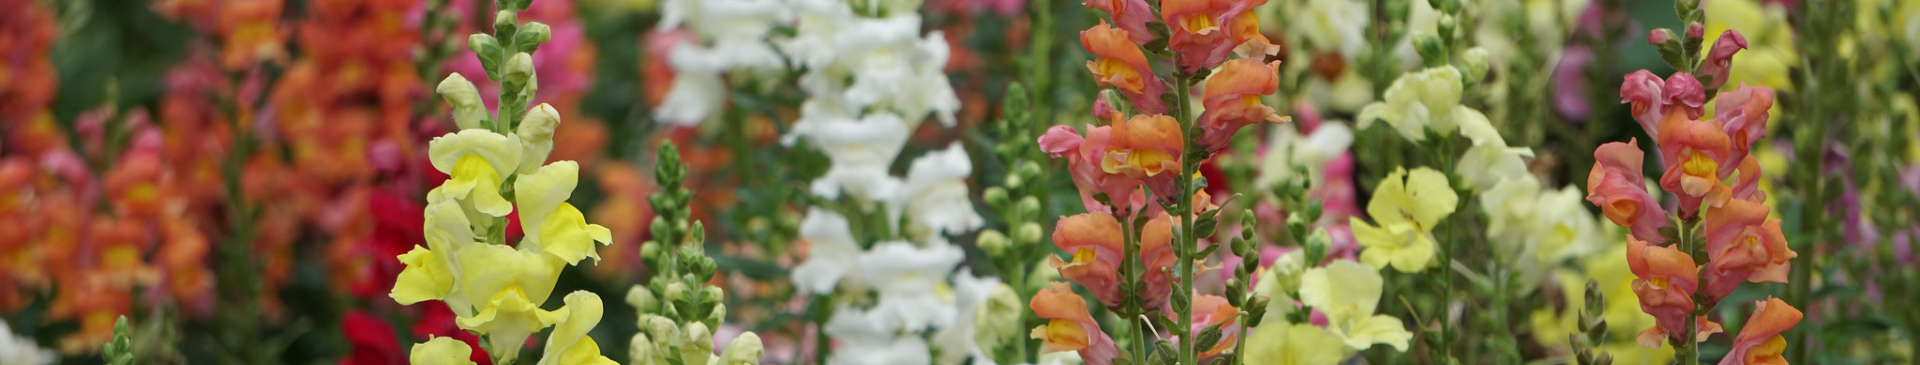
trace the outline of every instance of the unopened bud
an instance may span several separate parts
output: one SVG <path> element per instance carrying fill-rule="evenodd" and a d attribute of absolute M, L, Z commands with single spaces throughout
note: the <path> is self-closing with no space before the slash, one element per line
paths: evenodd
<path fill-rule="evenodd" d="M 1480 80 L 1486 76 L 1490 68 L 1490 54 L 1488 50 L 1479 47 L 1475 47 L 1468 50 L 1462 54 L 1462 61 L 1467 80 Z"/>
<path fill-rule="evenodd" d="M 1023 245 L 1037 243 L 1042 240 L 1043 233 L 1043 229 L 1038 223 L 1032 222 L 1026 222 L 1021 225 L 1016 232 L 1016 242 Z"/>
<path fill-rule="evenodd" d="M 1007 190 L 1004 188 L 995 186 L 997 187 L 989 187 L 983 191 L 983 199 L 991 205 L 996 207 L 1003 206 L 1009 201 Z"/>
<path fill-rule="evenodd" d="M 983 232 L 976 238 L 976 244 L 985 252 L 990 256 L 998 257 L 1004 255 L 1010 246 L 1008 237 L 999 231 L 990 229 Z"/>
<path fill-rule="evenodd" d="M 529 54 L 523 52 L 514 54 L 507 62 L 503 74 L 503 78 L 506 85 L 510 85 L 524 87 L 530 83 L 535 74 L 533 60 Z"/>
<path fill-rule="evenodd" d="M 548 104 L 543 103 L 530 110 L 526 116 L 516 128 L 515 134 L 520 138 L 522 150 L 522 160 L 518 173 L 525 174 L 533 173 L 543 165 L 553 148 L 553 138 L 555 130 L 561 122 L 561 117 L 555 108 Z"/>
<path fill-rule="evenodd" d="M 652 358 L 654 357 L 653 350 L 654 345 L 652 343 L 644 333 L 634 335 L 630 341 L 629 348 L 629 360 L 635 363 L 653 363 Z"/>
<path fill-rule="evenodd" d="M 537 22 L 530 22 L 517 32 L 514 37 L 516 47 L 518 52 L 531 53 L 535 51 L 537 47 L 551 41 L 551 30 L 549 26 L 543 23 Z"/>
<path fill-rule="evenodd" d="M 1436 36 L 1432 34 L 1421 33 L 1414 36 L 1414 43 L 1417 52 L 1428 65 L 1438 65 L 1444 63 L 1446 56 L 1446 51 L 1444 47 Z"/>
<path fill-rule="evenodd" d="M 1669 42 L 1676 41 L 1678 40 L 1676 36 L 1672 30 L 1664 28 L 1656 29 L 1649 32 L 1647 42 L 1649 45 L 1660 46 Z"/>
<path fill-rule="evenodd" d="M 759 365 L 765 351 L 761 340 L 754 332 L 746 332 L 732 340 L 721 354 L 721 365 Z"/>
<path fill-rule="evenodd" d="M 1703 24 L 1699 22 L 1692 22 L 1688 24 L 1687 33 L 1687 37 L 1691 39 L 1703 39 L 1705 30 Z"/>
<path fill-rule="evenodd" d="M 651 290 L 643 285 L 635 285 L 631 287 L 626 296 L 625 301 L 641 312 L 650 312 L 654 309 L 658 302 Z"/>
<path fill-rule="evenodd" d="M 698 322 L 693 322 L 686 325 L 683 332 L 686 336 L 686 343 L 680 348 L 682 353 L 682 359 L 705 359 L 711 357 L 713 352 L 712 334 L 710 330 L 704 323 Z"/>
<path fill-rule="evenodd" d="M 1308 263 L 1315 264 L 1323 262 L 1328 250 L 1331 240 L 1330 236 L 1326 230 L 1322 229 L 1317 229 L 1307 239 L 1306 251 Z"/>
<path fill-rule="evenodd" d="M 495 13 L 497 14 L 492 25 L 496 34 L 513 34 L 519 25 L 516 12 L 509 10 L 501 10 Z"/>
<path fill-rule="evenodd" d="M 478 129 L 485 127 L 481 124 L 490 117 L 485 105 L 482 102 L 475 86 L 460 73 L 449 74 L 436 88 L 436 92 L 455 109 L 453 115 L 456 125 L 461 129 Z"/>
<path fill-rule="evenodd" d="M 1015 209 L 1016 216 L 1023 220 L 1037 218 L 1040 211 L 1040 202 L 1036 197 L 1030 196 L 1022 198 L 1018 203 Z"/>

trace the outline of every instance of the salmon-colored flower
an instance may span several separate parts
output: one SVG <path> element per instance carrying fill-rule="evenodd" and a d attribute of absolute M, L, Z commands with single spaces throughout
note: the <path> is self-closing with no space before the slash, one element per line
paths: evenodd
<path fill-rule="evenodd" d="M 1163 115 L 1136 115 L 1126 119 L 1115 118 L 1112 122 L 1112 142 L 1100 162 L 1102 171 L 1138 180 L 1151 190 L 1159 200 L 1168 201 L 1177 195 L 1177 188 L 1174 183 L 1181 170 L 1181 158 L 1185 143 L 1179 123 L 1171 117 Z"/>
<path fill-rule="evenodd" d="M 1691 119 L 1680 113 L 1668 114 L 1659 127 L 1661 136 L 1658 142 L 1662 155 L 1668 166 L 1660 181 L 1662 188 L 1676 195 L 1679 201 L 1679 213 L 1684 217 L 1692 217 L 1706 197 L 1716 189 L 1729 189 L 1720 181 L 1732 174 L 1736 161 L 1732 159 L 1732 149 L 1731 140 L 1717 121 Z"/>
<path fill-rule="evenodd" d="M 1731 293 L 1741 282 L 1786 282 L 1791 259 L 1798 255 L 1788 247 L 1781 229 L 1781 223 L 1778 219 L 1768 220 L 1769 208 L 1761 203 L 1736 199 L 1727 201 L 1720 207 L 1708 207 L 1704 219 L 1707 249 L 1710 259 L 1705 273 L 1708 285 L 1704 292 L 1709 301 L 1716 301 Z"/>
<path fill-rule="evenodd" d="M 1199 119 L 1200 127 L 1197 142 L 1209 152 L 1217 151 L 1225 147 L 1234 135 L 1243 127 L 1264 121 L 1278 123 L 1288 120 L 1278 115 L 1273 108 L 1262 103 L 1261 95 L 1270 95 L 1277 90 L 1279 80 L 1277 73 L 1278 61 L 1264 64 L 1254 59 L 1236 59 L 1227 62 L 1209 78 L 1203 93 L 1205 110 Z"/>
<path fill-rule="evenodd" d="M 1047 288 L 1037 293 L 1030 301 L 1030 306 L 1037 316 L 1049 322 L 1031 330 L 1031 338 L 1044 340 L 1041 353 L 1077 351 L 1085 363 L 1091 365 L 1110 365 L 1118 354 L 1118 350 L 1110 336 L 1103 332 L 1087 308 L 1084 300 L 1072 291 L 1069 285 L 1063 282 L 1054 282 Z"/>
<path fill-rule="evenodd" d="M 1668 100 L 1663 94 L 1665 89 L 1665 82 L 1654 74 L 1646 70 L 1640 70 L 1625 76 L 1620 93 L 1621 103 L 1631 104 L 1631 111 L 1633 116 L 1649 134 L 1652 139 L 1659 140 L 1657 124 L 1664 117 Z"/>
<path fill-rule="evenodd" d="M 1668 77 L 1664 84 L 1663 96 L 1668 97 L 1666 114 L 1683 113 L 1690 119 L 1697 119 L 1704 115 L 1705 96 L 1705 90 L 1701 83 L 1691 74 L 1680 72 L 1676 72 Z"/>
<path fill-rule="evenodd" d="M 1089 125 L 1084 138 L 1069 126 L 1054 126 L 1037 140 L 1044 151 L 1056 157 L 1066 157 L 1073 180 L 1079 191 L 1085 208 L 1090 212 L 1127 212 L 1136 204 L 1134 197 L 1140 181 L 1120 174 L 1107 172 L 1100 166 L 1111 143 L 1112 127 L 1106 126 L 1097 127 Z M 1109 208 L 1093 197 L 1099 194 L 1105 194 L 1114 206 Z"/>
<path fill-rule="evenodd" d="M 1135 109 L 1148 114 L 1164 113 L 1168 109 L 1160 97 L 1168 91 L 1168 86 L 1154 73 L 1143 51 L 1128 39 L 1127 32 L 1103 22 L 1081 33 L 1081 44 L 1085 50 L 1095 55 L 1095 59 L 1087 62 L 1087 67 L 1095 76 L 1095 81 L 1099 86 L 1116 88 L 1133 103 Z"/>
<path fill-rule="evenodd" d="M 1251 19 L 1252 24 L 1239 19 L 1251 14 L 1251 9 L 1266 2 L 1266 0 L 1166 0 L 1161 3 L 1162 19 L 1170 30 L 1168 48 L 1179 54 L 1179 67 L 1186 72 L 1193 72 L 1202 68 L 1213 68 L 1219 66 L 1236 46 L 1258 34 L 1258 19 Z M 1249 23 L 1252 30 L 1251 34 L 1247 31 Z"/>
<path fill-rule="evenodd" d="M 1143 45 L 1154 38 L 1145 25 L 1153 20 L 1153 11 L 1145 0 L 1087 0 L 1083 2 L 1087 7 L 1109 13 L 1114 22 L 1122 29 L 1126 31 L 1130 41 L 1136 45 Z"/>
<path fill-rule="evenodd" d="M 1053 236 L 1054 245 L 1071 255 L 1070 261 L 1055 257 L 1050 257 L 1049 266 L 1058 270 L 1060 276 L 1079 284 L 1093 294 L 1103 304 L 1109 307 L 1117 307 L 1123 304 L 1124 297 L 1120 287 L 1121 279 L 1117 270 L 1122 263 L 1125 242 L 1122 223 L 1113 215 L 1105 213 L 1087 213 L 1063 218 L 1057 223 Z M 1157 308 L 1170 292 L 1171 277 L 1169 273 L 1176 260 L 1171 245 L 1171 220 L 1165 215 L 1152 218 L 1143 228 L 1139 242 L 1140 258 L 1144 266 L 1143 279 L 1145 286 L 1139 296 L 1145 303 L 1144 308 Z"/>
<path fill-rule="evenodd" d="M 1782 355 L 1787 345 L 1781 333 L 1794 327 L 1803 317 L 1803 313 L 1780 299 L 1770 297 L 1766 300 L 1756 302 L 1756 307 L 1733 342 L 1733 347 L 1726 356 L 1721 359 L 1720 365 L 1735 365 L 1788 364 Z"/>
<path fill-rule="evenodd" d="M 279 24 L 284 4 L 282 0 L 231 0 L 220 8 L 220 30 L 224 39 L 222 59 L 222 66 L 229 70 L 239 70 L 246 69 L 256 63 L 266 61 L 284 61 L 288 55 L 283 44 L 290 33 Z"/>
<path fill-rule="evenodd" d="M 1627 143 L 1611 142 L 1598 147 L 1595 152 L 1595 163 L 1588 177 L 1588 201 L 1600 207 L 1607 218 L 1618 225 L 1630 228 L 1633 236 L 1639 239 L 1658 244 L 1667 240 L 1659 233 L 1659 229 L 1667 225 L 1666 213 L 1647 190 L 1641 170 L 1644 155 L 1637 145 L 1637 140 L 1631 140 Z"/>
<path fill-rule="evenodd" d="M 1767 135 L 1767 123 L 1770 117 L 1769 110 L 1774 105 L 1775 95 L 1772 89 L 1764 87 L 1748 87 L 1744 84 L 1732 90 L 1720 93 L 1716 100 L 1714 118 L 1722 123 L 1723 131 L 1730 136 L 1734 153 L 1729 160 L 1742 162 L 1750 153 L 1751 145 Z"/>
<path fill-rule="evenodd" d="M 1628 241 L 1627 258 L 1630 270 L 1636 277 L 1632 286 L 1634 292 L 1640 300 L 1642 310 L 1655 318 L 1657 325 L 1655 329 L 1680 329 L 1690 317 L 1696 303 L 1690 298 L 1697 288 L 1698 282 L 1696 267 L 1692 258 L 1688 254 L 1669 246 L 1654 246 L 1630 237 Z M 1655 332 L 1673 332 L 1665 330 Z"/>

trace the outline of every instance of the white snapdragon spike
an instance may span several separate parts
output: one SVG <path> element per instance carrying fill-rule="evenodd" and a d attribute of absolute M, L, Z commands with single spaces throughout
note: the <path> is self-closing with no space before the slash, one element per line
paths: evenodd
<path fill-rule="evenodd" d="M 4 320 L 0 320 L 0 364 L 17 365 L 34 365 L 51 364 L 59 358 L 53 351 L 39 347 L 30 337 L 16 337 Z"/>
<path fill-rule="evenodd" d="M 862 253 L 852 234 L 847 219 L 829 210 L 811 207 L 800 223 L 800 236 L 810 242 L 807 260 L 794 267 L 791 277 L 796 288 L 803 292 L 818 294 L 830 294 Z"/>
<path fill-rule="evenodd" d="M 654 112 L 654 117 L 670 124 L 685 126 L 697 125 L 726 104 L 726 86 L 719 73 L 699 72 L 682 72 L 675 75 L 668 92 Z"/>
<path fill-rule="evenodd" d="M 931 152 L 915 159 L 909 168 L 904 189 L 892 199 L 890 210 L 892 221 L 898 221 L 901 214 L 907 214 L 915 225 L 934 234 L 960 235 L 984 226 L 984 219 L 977 214 L 969 197 L 966 181 L 971 173 L 971 163 L 962 144 L 954 141 L 948 148 Z"/>
<path fill-rule="evenodd" d="M 980 365 L 994 365 L 993 360 L 975 339 L 978 331 L 977 316 L 994 289 L 1001 284 L 996 278 L 983 278 L 974 276 L 970 270 L 962 270 L 952 276 L 952 294 L 957 316 L 952 325 L 941 329 L 933 335 L 932 341 L 940 351 L 940 355 L 936 362 L 942 365 L 956 365 L 964 363 L 971 357 L 971 364 Z"/>
<path fill-rule="evenodd" d="M 902 183 L 887 172 L 909 137 L 908 126 L 896 115 L 885 113 L 875 113 L 859 119 L 839 118 L 818 121 L 814 124 L 802 125 L 796 124 L 793 132 L 803 137 L 828 156 L 831 166 L 825 175 L 812 182 L 812 192 L 820 197 L 837 198 L 843 190 L 862 198 L 883 198 L 892 196 Z"/>
<path fill-rule="evenodd" d="M 1472 142 L 1472 146 L 1468 148 L 1460 158 L 1456 172 L 1462 180 L 1462 187 L 1476 191 L 1489 189 L 1504 179 L 1515 178 L 1528 174 L 1524 159 L 1535 156 L 1530 149 L 1522 147 L 1509 147 L 1485 115 L 1476 110 L 1461 106 L 1455 108 L 1454 118 L 1459 124 L 1459 131 Z"/>
<path fill-rule="evenodd" d="M 860 256 L 857 262 L 856 276 L 851 279 L 872 288 L 878 296 L 877 304 L 870 310 L 874 319 L 901 331 L 921 331 L 932 327 L 939 328 L 953 326 L 957 311 L 952 301 L 939 297 L 937 288 L 945 283 L 947 274 L 965 258 L 964 252 L 958 247 L 940 240 L 924 246 L 902 241 L 881 242 Z"/>
<path fill-rule="evenodd" d="M 828 364 L 835 365 L 926 365 L 931 363 L 930 347 L 918 335 L 902 335 L 893 327 L 886 325 L 870 312 L 850 307 L 839 307 L 826 325 L 825 331 L 839 346 L 828 359 Z"/>
<path fill-rule="evenodd" d="M 1312 133 L 1303 138 L 1296 129 L 1287 127 L 1272 128 L 1266 150 L 1266 154 L 1261 161 L 1262 165 L 1260 174 L 1255 181 L 1256 186 L 1265 187 L 1299 178 L 1294 175 L 1296 166 L 1306 170 L 1310 181 L 1321 181 L 1326 164 L 1347 150 L 1352 144 L 1354 137 L 1352 130 L 1337 121 L 1329 121 L 1322 124 Z"/>
<path fill-rule="evenodd" d="M 1364 31 L 1371 14 L 1369 3 L 1352 0 L 1311 0 L 1307 1 L 1285 2 L 1286 14 L 1302 14 L 1304 17 L 1295 17 L 1290 27 L 1299 29 L 1300 37 L 1316 51 L 1334 51 L 1348 59 L 1355 59 L 1367 42 Z"/>

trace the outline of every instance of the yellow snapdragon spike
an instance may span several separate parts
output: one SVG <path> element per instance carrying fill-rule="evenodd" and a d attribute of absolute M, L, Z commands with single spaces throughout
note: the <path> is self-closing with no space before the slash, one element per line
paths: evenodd
<path fill-rule="evenodd" d="M 586 334 L 599 323 L 603 315 L 604 305 L 600 297 L 590 292 L 577 291 L 567 295 L 564 299 L 566 306 L 554 312 L 558 320 L 553 331 L 548 336 L 548 340 L 538 365 L 553 365 L 614 364 L 611 360 L 601 355 L 596 342 Z"/>
<path fill-rule="evenodd" d="M 578 164 L 572 161 L 557 161 L 529 174 L 523 175 L 515 182 L 516 201 L 521 211 L 521 223 L 530 233 L 522 243 L 522 249 L 549 253 L 564 260 L 569 264 L 577 264 L 580 260 L 590 257 L 598 262 L 599 256 L 593 245 L 595 241 L 605 244 L 611 244 L 611 232 L 605 227 L 594 224 L 587 224 L 582 213 L 566 201 L 577 184 Z"/>
<path fill-rule="evenodd" d="M 427 248 L 416 246 L 410 251 L 397 257 L 406 267 L 398 276 L 390 295 L 398 304 L 409 305 L 423 301 L 443 299 L 453 286 L 453 275 L 440 257 Z"/>
<path fill-rule="evenodd" d="M 1401 321 L 1395 317 L 1374 314 L 1382 292 L 1383 279 L 1376 269 L 1353 261 L 1337 260 L 1324 267 L 1309 269 L 1301 278 L 1301 302 L 1318 310 L 1326 315 L 1328 322 L 1327 330 L 1354 350 L 1363 350 L 1376 344 L 1386 344 L 1404 352 L 1413 335 L 1403 328 Z"/>
<path fill-rule="evenodd" d="M 435 337 L 424 343 L 414 345 L 410 351 L 409 362 L 414 365 L 472 365 L 477 363 L 471 361 L 472 349 L 468 344 L 450 337 Z"/>

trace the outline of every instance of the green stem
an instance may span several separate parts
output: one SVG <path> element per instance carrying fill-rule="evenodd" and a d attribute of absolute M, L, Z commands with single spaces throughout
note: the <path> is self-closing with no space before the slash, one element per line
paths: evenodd
<path fill-rule="evenodd" d="M 1174 295 L 1183 298 L 1182 303 L 1189 303 L 1183 308 L 1178 308 L 1178 328 L 1173 329 L 1179 336 L 1180 364 L 1197 364 L 1197 354 L 1195 350 L 1195 335 L 1192 331 L 1192 321 L 1191 304 L 1193 289 L 1194 262 L 1197 243 L 1193 196 L 1196 188 L 1192 176 L 1198 172 L 1198 163 L 1191 152 L 1200 147 L 1195 136 L 1197 121 L 1193 121 L 1190 97 L 1190 77 L 1184 74 L 1175 77 L 1176 86 L 1177 118 L 1183 129 L 1184 143 L 1181 175 L 1174 178 L 1180 190 L 1175 211 L 1179 214 L 1182 224 L 1177 249 L 1177 273 L 1180 277 L 1180 284 Z"/>

